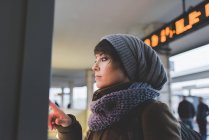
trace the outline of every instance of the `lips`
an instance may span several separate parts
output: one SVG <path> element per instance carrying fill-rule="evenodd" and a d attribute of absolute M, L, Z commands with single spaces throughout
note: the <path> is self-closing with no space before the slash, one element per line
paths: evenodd
<path fill-rule="evenodd" d="M 97 76 L 96 74 L 95 79 L 96 81 L 100 80 L 102 76 Z"/>

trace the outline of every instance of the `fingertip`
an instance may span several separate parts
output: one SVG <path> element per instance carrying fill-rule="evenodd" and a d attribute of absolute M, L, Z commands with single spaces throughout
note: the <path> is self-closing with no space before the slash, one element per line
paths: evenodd
<path fill-rule="evenodd" d="M 60 109 L 56 106 L 58 105 L 56 105 L 52 102 L 50 101 L 49 103 L 49 107 L 53 110 L 55 111 Z"/>

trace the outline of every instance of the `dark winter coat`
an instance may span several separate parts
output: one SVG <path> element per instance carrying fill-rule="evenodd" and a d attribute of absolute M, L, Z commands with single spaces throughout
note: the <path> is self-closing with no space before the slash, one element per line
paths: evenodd
<path fill-rule="evenodd" d="M 164 104 L 160 102 L 155 102 L 150 104 L 144 109 L 142 117 L 138 116 L 141 114 L 136 114 L 137 116 L 136 117 L 132 117 L 125 119 L 114 125 L 102 131 L 96 132 L 88 131 L 85 140 L 112 140 L 110 139 L 119 140 L 140 140 L 141 135 L 140 132 L 142 126 L 142 134 L 144 138 L 144 140 L 181 140 L 180 127 L 179 123 L 178 122 L 174 117 L 167 106 L 167 105 Z M 58 127 L 60 140 L 81 140 L 81 128 L 79 122 L 76 121 L 74 117 L 73 118 L 73 123 L 70 127 L 66 128 L 59 128 Z M 139 120 L 141 119 L 142 121 Z"/>
<path fill-rule="evenodd" d="M 88 131 L 84 139 L 85 140 L 181 140 L 181 127 L 179 123 L 172 114 L 169 109 L 167 105 L 161 102 L 157 101 L 153 101 L 148 104 L 142 103 L 137 106 L 132 110 L 123 118 L 118 122 L 113 124 L 102 130 L 98 131 Z M 59 126 L 57 127 L 60 140 L 81 140 L 82 132 L 81 126 L 74 116 L 70 115 L 73 121 L 69 127 L 64 128 Z M 94 101 L 110 93 L 124 89 L 127 89 L 131 84 L 122 84 L 124 85 L 115 86 L 112 88 L 108 88 L 99 92 L 94 94 L 93 101 Z"/>

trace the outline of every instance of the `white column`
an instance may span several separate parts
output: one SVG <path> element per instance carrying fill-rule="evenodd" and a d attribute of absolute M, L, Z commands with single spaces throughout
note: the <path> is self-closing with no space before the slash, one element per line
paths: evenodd
<path fill-rule="evenodd" d="M 86 122 L 86 126 L 88 126 L 87 121 L 88 123 L 88 119 L 90 114 L 91 113 L 89 109 L 89 105 L 92 100 L 93 92 L 94 92 L 93 89 L 94 79 L 94 75 L 92 70 L 88 69 L 87 71 L 86 69 L 86 78 L 87 92 L 87 107 Z M 88 127 L 83 129 L 85 130 L 83 131 L 87 131 L 88 129 Z"/>
<path fill-rule="evenodd" d="M 172 94 L 171 89 L 171 80 L 170 73 L 169 58 L 169 54 L 167 53 L 158 53 L 159 57 L 160 57 L 161 61 L 163 64 L 167 74 L 167 77 L 168 79 L 163 88 L 160 92 L 161 94 L 159 98 L 159 100 L 160 100 L 165 103 L 166 103 L 171 107 L 172 102 L 171 101 Z"/>
<path fill-rule="evenodd" d="M 87 109 L 92 99 L 93 93 L 94 91 L 93 90 L 94 78 L 93 71 L 89 69 L 87 70 L 86 71 L 86 78 L 87 92 Z"/>

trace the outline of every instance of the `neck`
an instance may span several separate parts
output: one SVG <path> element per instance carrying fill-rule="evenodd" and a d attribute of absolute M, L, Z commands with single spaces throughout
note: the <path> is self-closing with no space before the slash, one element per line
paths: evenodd
<path fill-rule="evenodd" d="M 98 99 L 107 94 L 117 91 L 121 90 L 126 89 L 131 85 L 131 82 L 128 82 L 124 83 L 118 83 L 104 88 L 98 89 L 98 90 L 94 92 L 93 99 L 92 100 L 94 101 Z"/>

